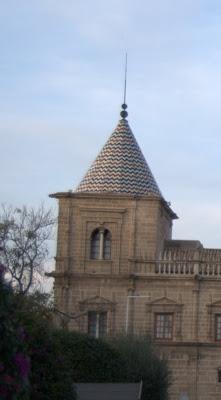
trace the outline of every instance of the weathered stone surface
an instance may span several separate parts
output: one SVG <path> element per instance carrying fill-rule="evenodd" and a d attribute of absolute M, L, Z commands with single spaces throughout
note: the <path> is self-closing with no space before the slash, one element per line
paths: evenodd
<path fill-rule="evenodd" d="M 162 197 L 154 192 L 139 196 L 119 193 L 96 193 L 87 193 L 89 189 L 85 186 L 86 193 L 56 193 L 51 196 L 59 199 L 58 235 L 57 242 L 56 271 L 51 274 L 54 278 L 55 297 L 57 309 L 72 318 L 65 318 L 62 313 L 60 321 L 71 329 L 83 332 L 88 332 L 88 312 L 107 312 L 107 335 L 114 335 L 125 331 L 150 335 L 156 343 L 160 355 L 167 358 L 172 372 L 172 384 L 170 390 L 170 400 L 221 400 L 221 349 L 221 341 L 216 341 L 215 322 L 217 316 L 221 315 L 221 250 L 205 249 L 199 241 L 172 241 L 172 221 L 176 216 Z M 95 229 L 109 230 L 111 237 L 111 259 L 91 259 L 91 236 Z M 155 319 L 157 314 L 172 314 L 172 338 L 160 340 L 155 337 Z"/>

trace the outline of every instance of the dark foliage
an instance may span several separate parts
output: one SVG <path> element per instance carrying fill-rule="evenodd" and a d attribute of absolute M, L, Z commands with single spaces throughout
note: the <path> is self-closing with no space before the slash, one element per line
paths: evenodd
<path fill-rule="evenodd" d="M 0 265 L 0 344 L 0 396 L 1 400 L 24 400 L 29 399 L 29 380 L 28 380 L 30 369 L 30 358 L 28 352 L 28 347 L 26 341 L 24 328 L 21 320 L 16 312 L 17 307 L 16 298 L 10 285 L 6 283 L 4 277 L 5 269 L 3 265 Z"/>
<path fill-rule="evenodd" d="M 166 400 L 169 383 L 169 375 L 166 362 L 157 357 L 148 337 L 122 336 L 104 341 L 95 339 L 88 336 L 64 330 L 57 330 L 53 327 L 51 310 L 48 301 L 48 296 L 37 293 L 30 295 L 15 294 L 10 286 L 1 277 L 0 282 L 0 335 L 2 339 L 0 343 L 0 398 L 6 400 L 72 400 L 76 398 L 73 387 L 74 382 L 136 382 L 143 381 L 143 395 L 142 400 Z"/>
<path fill-rule="evenodd" d="M 74 400 L 76 396 L 74 391 L 72 374 L 69 368 L 69 358 L 65 357 L 62 346 L 56 339 L 52 324 L 50 308 L 45 306 L 47 302 L 47 295 L 36 294 L 27 296 L 13 292 L 12 286 L 5 282 L 4 276 L 5 268 L 0 264 L 0 372 L 0 400 Z"/>
<path fill-rule="evenodd" d="M 81 334 L 61 330 L 54 333 L 54 339 L 58 344 L 55 346 L 61 347 L 64 356 L 68 360 L 70 369 L 74 382 L 138 382 L 143 381 L 143 395 L 142 400 L 167 400 L 167 392 L 169 385 L 169 374 L 166 361 L 158 358 L 154 349 L 148 337 L 128 336 L 120 336 L 107 341 L 98 340 Z"/>
<path fill-rule="evenodd" d="M 123 381 L 130 382 L 138 382 L 142 380 L 143 384 L 143 393 L 142 400 L 166 400 L 168 389 L 170 382 L 170 376 L 166 360 L 160 360 L 155 351 L 148 337 L 146 336 L 138 336 L 130 335 L 128 336 L 120 336 L 111 340 L 113 347 L 118 351 L 122 358 L 125 369 L 119 371 Z"/>
<path fill-rule="evenodd" d="M 18 312 L 28 336 L 27 339 L 31 361 L 30 382 L 30 399 L 35 400 L 74 400 L 76 397 L 74 391 L 72 374 L 71 374 L 69 358 L 64 353 L 62 345 L 57 341 L 56 332 L 53 327 L 51 318 L 52 314 L 49 308 L 45 306 L 43 295 L 38 294 L 27 296 L 18 296 L 19 311 Z"/>
<path fill-rule="evenodd" d="M 112 347 L 107 343 L 101 340 L 98 340 L 85 335 L 72 332 L 63 331 L 55 331 L 55 337 L 57 342 L 63 351 L 63 354 L 69 358 L 70 368 L 74 382 L 116 382 L 120 380 L 120 376 L 119 372 L 121 371 L 122 367 L 125 368 L 124 361 L 119 352 Z"/>

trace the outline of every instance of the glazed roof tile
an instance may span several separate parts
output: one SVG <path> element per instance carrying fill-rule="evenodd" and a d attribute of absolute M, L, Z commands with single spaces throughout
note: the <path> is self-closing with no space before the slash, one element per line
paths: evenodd
<path fill-rule="evenodd" d="M 74 192 L 93 193 L 114 193 L 134 195 L 153 195 L 162 198 L 162 195 L 151 171 L 142 153 L 138 144 L 126 119 L 121 119 L 101 151 L 80 183 Z"/>

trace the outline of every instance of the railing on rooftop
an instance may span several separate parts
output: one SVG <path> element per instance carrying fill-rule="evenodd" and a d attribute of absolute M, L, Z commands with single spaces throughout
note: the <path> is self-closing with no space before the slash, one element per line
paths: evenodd
<path fill-rule="evenodd" d="M 167 275 L 176 276 L 192 276 L 199 275 L 203 277 L 217 277 L 221 278 L 221 251 L 214 249 L 204 249 L 200 251 L 177 251 L 179 250 L 171 251 L 165 251 L 159 261 L 148 261 L 141 258 L 138 259 L 133 262 L 133 272 L 136 274 L 160 275 L 169 276 Z"/>

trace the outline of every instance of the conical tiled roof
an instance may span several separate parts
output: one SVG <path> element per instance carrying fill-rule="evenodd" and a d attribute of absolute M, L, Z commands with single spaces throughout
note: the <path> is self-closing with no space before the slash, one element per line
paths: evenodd
<path fill-rule="evenodd" d="M 94 162 L 77 188 L 75 192 L 98 193 L 114 193 L 134 195 L 153 195 L 162 198 L 161 193 L 149 167 L 130 128 L 127 120 L 123 118 L 119 122 L 116 128 L 106 143 Z"/>

